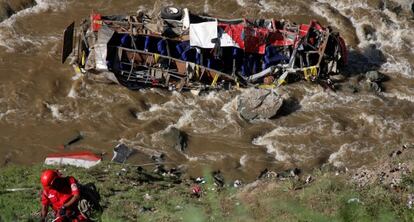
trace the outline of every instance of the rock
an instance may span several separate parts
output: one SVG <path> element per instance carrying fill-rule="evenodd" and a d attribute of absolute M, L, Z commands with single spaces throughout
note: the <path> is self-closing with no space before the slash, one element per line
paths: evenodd
<path fill-rule="evenodd" d="M 335 74 L 337 75 L 332 75 L 329 77 L 332 81 L 337 82 L 342 82 L 346 80 L 346 77 L 344 75 L 340 74 Z"/>
<path fill-rule="evenodd" d="M 159 163 L 164 162 L 165 158 L 165 154 L 164 153 L 161 153 L 152 155 L 151 156 L 150 158 L 154 161 Z"/>
<path fill-rule="evenodd" d="M 289 169 L 281 172 L 277 174 L 279 179 L 283 179 L 287 178 L 292 177 L 292 178 L 298 176 L 302 171 L 301 169 L 297 168 L 292 168 L 294 169 Z"/>
<path fill-rule="evenodd" d="M 411 6 L 411 9 L 414 15 L 414 1 Z"/>
<path fill-rule="evenodd" d="M 381 86 L 376 82 L 369 82 L 368 80 L 367 85 L 367 90 L 370 91 L 377 93 L 379 93 L 383 91 Z"/>
<path fill-rule="evenodd" d="M 172 147 L 181 152 L 185 152 L 185 151 L 187 147 L 187 142 L 188 138 L 187 134 L 181 131 L 174 127 L 172 127 L 162 134 L 164 141 L 166 144 L 166 146 Z"/>
<path fill-rule="evenodd" d="M 380 82 L 384 80 L 385 76 L 382 74 L 376 71 L 369 71 L 365 73 L 365 77 L 366 77 L 368 81 L 373 82 Z"/>
<path fill-rule="evenodd" d="M 14 1 L 8 0 L 0 0 L 0 22 L 1 22 L 7 19 L 18 12 L 24 9 L 35 6 L 37 4 L 35 0 L 12 0 Z"/>
<path fill-rule="evenodd" d="M 276 172 L 272 171 L 269 171 L 267 168 L 262 171 L 260 173 L 258 177 L 258 179 L 273 179 L 278 177 L 278 175 Z"/>
<path fill-rule="evenodd" d="M 268 119 L 274 117 L 282 106 L 284 101 L 284 100 L 281 96 L 276 94 L 273 90 L 263 89 L 258 89 L 252 88 L 244 91 L 237 99 L 237 109 L 241 116 L 243 118 L 247 120 L 262 119 Z"/>

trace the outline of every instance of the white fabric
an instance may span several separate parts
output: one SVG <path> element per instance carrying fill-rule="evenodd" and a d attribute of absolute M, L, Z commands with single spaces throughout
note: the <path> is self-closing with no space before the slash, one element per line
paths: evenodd
<path fill-rule="evenodd" d="M 189 34 L 190 40 L 190 45 L 193 46 L 197 46 L 203 48 L 214 48 L 215 43 L 212 43 L 212 40 L 218 37 L 217 26 L 218 25 L 217 21 L 210 21 L 212 22 L 207 22 L 192 24 L 190 24 Z"/>
<path fill-rule="evenodd" d="M 220 42 L 220 46 L 223 47 L 235 47 L 240 48 L 239 44 L 234 41 L 227 33 L 223 32 L 221 35 Z"/>
<path fill-rule="evenodd" d="M 45 160 L 44 164 L 49 165 L 59 165 L 57 166 L 66 165 L 70 165 L 78 167 L 89 168 L 94 166 L 100 163 L 102 161 L 100 160 L 88 160 L 71 158 L 59 157 L 47 157 Z"/>

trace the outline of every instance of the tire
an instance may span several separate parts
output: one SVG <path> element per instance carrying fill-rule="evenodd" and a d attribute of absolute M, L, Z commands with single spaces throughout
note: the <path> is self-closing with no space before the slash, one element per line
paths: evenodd
<path fill-rule="evenodd" d="M 161 18 L 166 19 L 177 20 L 181 20 L 183 15 L 182 9 L 173 6 L 170 6 L 162 8 L 161 13 Z"/>

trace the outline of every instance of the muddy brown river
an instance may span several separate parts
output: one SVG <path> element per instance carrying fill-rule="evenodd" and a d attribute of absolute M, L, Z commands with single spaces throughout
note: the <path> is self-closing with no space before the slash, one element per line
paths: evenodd
<path fill-rule="evenodd" d="M 358 75 L 370 70 L 377 70 L 387 75 L 390 79 L 383 83 L 385 91 L 379 95 L 367 90 L 361 90 L 356 93 L 346 90 L 346 82 L 338 92 L 326 91 L 318 85 L 306 82 L 299 82 L 282 87 L 279 92 L 292 98 L 284 112 L 275 119 L 247 122 L 239 117 L 236 110 L 236 92 L 211 92 L 200 96 L 157 89 L 131 91 L 118 85 L 110 85 L 82 80 L 74 80 L 75 73 L 68 64 L 60 64 L 61 39 L 64 28 L 73 21 L 79 22 L 93 11 L 105 14 L 118 14 L 133 13 L 142 8 L 153 9 L 154 1 L 86 1 L 36 0 L 37 5 L 19 12 L 0 24 L 0 165 L 11 164 L 33 164 L 42 162 L 47 154 L 61 151 L 58 147 L 81 130 L 85 139 L 69 147 L 69 151 L 90 150 L 98 153 L 107 152 L 103 159 L 111 159 L 113 146 L 121 142 L 140 151 L 127 161 L 134 164 L 151 162 L 144 154 L 150 155 L 155 152 L 164 152 L 169 161 L 186 168 L 191 175 L 200 175 L 204 169 L 221 170 L 226 178 L 252 180 L 265 168 L 278 171 L 294 167 L 309 169 L 329 163 L 337 167 L 355 168 L 374 161 L 394 149 L 406 144 L 414 143 L 414 15 L 412 11 L 413 0 L 353 0 L 277 1 L 263 0 L 257 1 L 241 0 L 167 1 L 160 4 L 187 7 L 193 12 L 206 13 L 217 17 L 234 18 L 239 17 L 288 19 L 300 23 L 315 18 L 325 25 L 330 25 L 344 36 L 350 51 L 350 64 L 346 71 L 351 81 L 358 81 Z M 174 126 L 188 134 L 188 148 L 184 154 L 166 146 L 161 133 Z"/>

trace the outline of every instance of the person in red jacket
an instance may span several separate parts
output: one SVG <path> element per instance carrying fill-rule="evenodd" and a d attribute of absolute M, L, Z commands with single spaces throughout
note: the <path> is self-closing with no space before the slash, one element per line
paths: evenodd
<path fill-rule="evenodd" d="M 56 219 L 54 220 L 55 222 L 72 221 L 87 221 L 87 219 L 81 215 L 78 209 L 77 205 L 80 198 L 80 192 L 78 188 L 77 182 L 74 177 L 70 176 L 66 177 L 61 177 L 59 173 L 55 170 L 48 169 L 43 171 L 40 178 L 42 183 L 43 189 L 41 196 L 41 201 L 42 205 L 41 212 L 41 221 L 45 221 L 48 211 L 49 206 L 51 206 L 55 213 Z"/>

